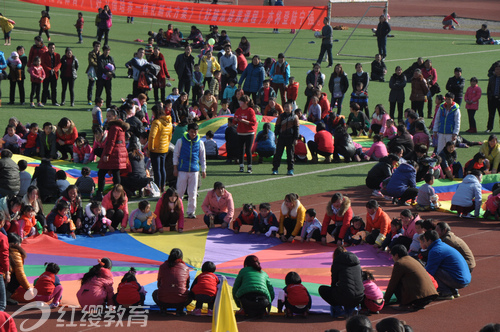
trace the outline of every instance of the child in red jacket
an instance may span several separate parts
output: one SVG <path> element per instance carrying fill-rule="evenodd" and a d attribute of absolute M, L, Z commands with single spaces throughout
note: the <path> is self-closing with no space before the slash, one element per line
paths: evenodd
<path fill-rule="evenodd" d="M 72 220 L 68 218 L 69 204 L 65 200 L 60 200 L 56 205 L 54 209 L 49 213 L 46 219 L 49 231 L 48 235 L 57 238 L 56 232 L 63 234 L 70 234 L 73 238 L 77 238 L 76 237 L 74 232 L 76 228 Z"/>
<path fill-rule="evenodd" d="M 137 306 L 143 306 L 144 304 L 146 291 L 137 281 L 135 276 L 136 272 L 135 268 L 131 267 L 129 271 L 125 274 L 118 286 L 117 295 L 116 293 L 113 297 L 115 305 L 120 306 L 126 307 Z"/>
<path fill-rule="evenodd" d="M 284 298 L 278 300 L 278 312 L 282 312 L 283 304 L 285 307 L 285 317 L 293 317 L 294 314 L 301 315 L 306 318 L 311 307 L 312 300 L 310 295 L 307 289 L 302 285 L 300 276 L 295 272 L 292 271 L 287 274 L 285 278 L 286 287 L 284 289 Z"/>
<path fill-rule="evenodd" d="M 244 224 L 247 225 L 251 225 L 253 226 L 254 224 L 258 217 L 258 213 L 255 211 L 255 207 L 250 203 L 251 204 L 245 204 L 244 203 L 243 208 L 238 217 L 234 220 L 233 227 L 235 234 L 238 234 L 242 225 Z M 254 232 L 254 230 L 252 226 L 252 230 L 250 230 L 250 234 Z"/>
<path fill-rule="evenodd" d="M 212 316 L 213 312 L 213 308 L 217 292 L 217 286 L 219 283 L 218 277 L 214 274 L 216 267 L 214 263 L 210 261 L 208 261 L 203 264 L 202 268 L 202 272 L 194 281 L 192 285 L 190 293 L 192 298 L 196 300 L 196 304 L 195 308 L 191 313 L 196 316 L 200 316 L 203 303 L 208 303 L 208 308 L 207 315 Z"/>
<path fill-rule="evenodd" d="M 60 267 L 55 263 L 45 263 L 46 269 L 44 273 L 39 276 L 34 282 L 34 287 L 37 291 L 37 295 L 35 296 L 33 300 L 36 301 L 48 302 L 53 301 L 50 305 L 50 309 L 58 307 L 62 297 L 63 288 L 57 275 L 60 271 Z"/>

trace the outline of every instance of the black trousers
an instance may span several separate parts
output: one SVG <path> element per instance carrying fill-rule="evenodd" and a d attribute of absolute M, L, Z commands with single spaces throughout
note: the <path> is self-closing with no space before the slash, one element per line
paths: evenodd
<path fill-rule="evenodd" d="M 493 130 L 494 121 L 495 115 L 495 111 L 498 112 L 498 113 L 500 117 L 500 98 L 489 97 L 488 100 L 488 118 L 487 129 L 489 130 Z"/>
<path fill-rule="evenodd" d="M 422 117 L 423 117 L 424 101 L 412 101 L 411 104 L 411 108 L 416 112 L 418 112 L 419 116 Z"/>
<path fill-rule="evenodd" d="M 111 105 L 112 101 L 112 87 L 111 80 L 105 80 L 101 78 L 100 77 L 97 81 L 96 92 L 96 98 L 94 99 L 100 98 L 102 93 L 103 89 L 105 89 L 106 95 L 106 106 L 108 109 Z"/>
<path fill-rule="evenodd" d="M 15 93 L 16 83 L 19 88 L 19 91 L 20 103 L 24 103 L 25 101 L 25 97 L 24 80 L 16 81 L 12 81 L 11 79 L 10 84 L 10 100 L 8 100 L 12 103 L 14 103 L 15 99 Z"/>
<path fill-rule="evenodd" d="M 70 99 L 71 103 L 74 103 L 74 85 L 75 79 L 71 77 L 61 77 L 62 85 L 61 103 L 65 103 L 66 91 L 69 85 L 69 89 Z"/>
<path fill-rule="evenodd" d="M 252 166 L 252 153 L 251 151 L 254 139 L 254 134 L 250 134 L 252 135 L 238 135 L 240 151 L 240 164 L 243 164 L 244 158 L 246 153 L 247 158 L 247 162 L 248 166 Z"/>
<path fill-rule="evenodd" d="M 287 160 L 288 170 L 294 170 L 294 149 L 295 151 L 294 138 L 291 136 L 287 136 L 279 135 L 276 147 L 276 152 L 273 159 L 273 169 L 276 170 L 278 169 L 281 163 L 281 159 L 285 148 L 287 153 Z"/>
<path fill-rule="evenodd" d="M 106 212 L 106 217 L 111 220 L 111 223 L 112 227 L 116 229 L 121 224 L 124 217 L 124 212 L 121 210 L 108 209 Z"/>
<path fill-rule="evenodd" d="M 34 102 L 33 101 L 35 97 L 38 103 L 40 102 L 40 92 L 42 83 L 38 83 L 32 82 L 31 85 L 30 102 Z"/>
<path fill-rule="evenodd" d="M 88 81 L 87 96 L 88 101 L 93 101 L 93 89 L 95 84 L 95 80 L 91 80 L 89 79 Z"/>
<path fill-rule="evenodd" d="M 98 191 L 102 193 L 105 183 L 105 175 L 110 171 L 112 171 L 113 177 L 113 183 L 115 184 L 119 184 L 121 183 L 120 170 L 116 169 L 111 170 L 105 169 L 99 169 L 98 174 Z"/>
<path fill-rule="evenodd" d="M 179 78 L 178 86 L 179 92 L 180 93 L 185 92 L 189 94 L 191 89 L 191 83 L 190 79 Z"/>
<path fill-rule="evenodd" d="M 55 75 L 48 75 L 43 82 L 42 102 L 44 105 L 47 101 L 49 94 L 49 84 L 50 86 L 51 101 L 53 104 L 57 103 L 57 79 Z"/>
<path fill-rule="evenodd" d="M 403 119 L 404 101 L 403 103 L 399 102 L 390 102 L 390 117 L 393 119 L 395 119 L 395 115 L 396 103 L 397 105 L 398 111 L 398 115 L 397 120 L 400 121 Z"/>

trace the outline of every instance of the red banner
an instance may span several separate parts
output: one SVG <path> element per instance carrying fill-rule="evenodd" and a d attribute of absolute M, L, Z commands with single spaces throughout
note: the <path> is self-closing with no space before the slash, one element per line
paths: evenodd
<path fill-rule="evenodd" d="M 321 29 L 323 25 L 323 19 L 327 14 L 327 7 L 289 6 L 245 6 L 200 4 L 180 2 L 137 0 L 128 1 L 122 0 L 111 0 L 107 1 L 99 0 L 19 0 L 39 5 L 46 5 L 80 11 L 97 12 L 98 8 L 103 7 L 108 4 L 113 15 L 141 17 L 197 24 L 231 26 L 248 27 L 296 29 L 301 28 L 315 30 Z"/>

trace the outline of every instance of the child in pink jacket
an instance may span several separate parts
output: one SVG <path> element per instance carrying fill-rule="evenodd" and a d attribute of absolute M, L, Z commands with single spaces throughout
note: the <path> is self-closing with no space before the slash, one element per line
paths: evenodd
<path fill-rule="evenodd" d="M 87 311 L 89 306 L 113 305 L 113 276 L 111 271 L 112 265 L 112 261 L 108 258 L 103 258 L 98 260 L 98 264 L 90 268 L 89 272 L 84 275 L 81 282 L 81 287 L 77 294 L 78 301 L 83 311 Z"/>
<path fill-rule="evenodd" d="M 393 119 L 389 118 L 386 122 L 386 129 L 383 134 L 383 135 L 389 139 L 390 139 L 394 138 L 397 134 L 397 129 L 395 125 L 395 123 Z"/>
<path fill-rule="evenodd" d="M 388 152 L 386 146 L 382 141 L 382 136 L 376 133 L 373 137 L 373 142 L 374 142 L 370 148 L 366 153 L 364 159 L 367 160 L 372 160 L 377 161 L 383 157 L 387 156 Z"/>
<path fill-rule="evenodd" d="M 478 85 L 478 80 L 475 76 L 470 79 L 470 86 L 467 90 L 464 97 L 464 101 L 466 102 L 466 107 L 468 115 L 469 123 L 469 129 L 466 131 L 469 133 L 477 133 L 475 118 L 474 119 L 475 113 L 478 109 L 479 105 L 479 100 L 481 97 L 482 92 L 480 87 Z"/>

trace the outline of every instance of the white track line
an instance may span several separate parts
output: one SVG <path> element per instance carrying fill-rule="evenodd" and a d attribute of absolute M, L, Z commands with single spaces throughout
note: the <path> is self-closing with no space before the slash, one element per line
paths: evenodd
<path fill-rule="evenodd" d="M 305 176 L 313 174 L 335 171 L 335 170 L 349 168 L 362 166 L 376 163 L 374 162 L 365 162 L 355 165 L 349 165 L 338 167 L 331 169 L 326 169 L 303 173 L 292 176 L 280 176 L 259 180 L 248 182 L 236 184 L 228 185 L 224 187 L 229 188 L 243 186 L 257 184 L 259 183 L 279 180 L 288 179 L 293 179 L 301 176 Z M 200 193 L 203 192 L 207 192 L 213 189 L 211 188 L 197 191 Z"/>

